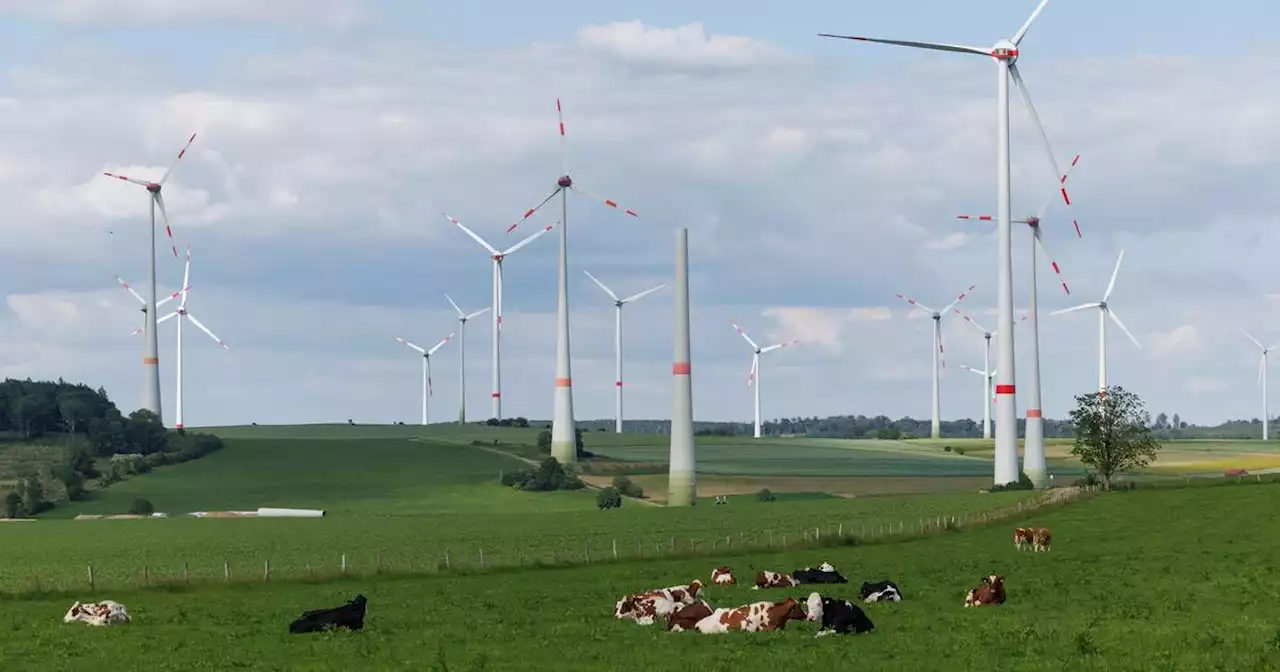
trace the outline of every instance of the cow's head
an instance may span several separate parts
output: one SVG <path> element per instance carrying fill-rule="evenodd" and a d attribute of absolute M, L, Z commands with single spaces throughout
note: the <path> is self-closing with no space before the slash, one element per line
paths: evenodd
<path fill-rule="evenodd" d="M 807 613 L 806 620 L 811 621 L 821 621 L 823 616 L 823 605 L 825 601 L 818 592 L 811 592 L 807 599 Z"/>
<path fill-rule="evenodd" d="M 80 619 L 81 614 L 85 613 L 80 602 L 76 601 L 64 617 L 64 623 L 70 623 Z"/>
<path fill-rule="evenodd" d="M 829 563 L 824 561 L 819 567 L 820 571 L 834 573 L 836 569 Z"/>
<path fill-rule="evenodd" d="M 780 623 L 786 620 L 803 620 L 807 617 L 800 603 L 793 598 L 789 598 L 783 602 L 776 604 L 774 608 L 770 610 L 771 620 L 776 623 Z"/>
<path fill-rule="evenodd" d="M 623 598 L 616 603 L 615 608 L 615 618 L 623 618 L 635 612 L 635 600 L 634 596 L 629 596 Z"/>

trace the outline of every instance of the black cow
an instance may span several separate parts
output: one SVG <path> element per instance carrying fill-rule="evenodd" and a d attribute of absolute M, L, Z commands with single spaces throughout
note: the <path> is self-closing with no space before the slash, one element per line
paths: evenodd
<path fill-rule="evenodd" d="M 874 583 L 864 582 L 861 587 L 860 592 L 861 598 L 867 603 L 885 601 L 901 601 L 902 597 L 896 584 L 890 580 L 884 580 Z"/>
<path fill-rule="evenodd" d="M 367 600 L 363 595 L 357 595 L 354 599 L 339 607 L 304 612 L 298 619 L 291 623 L 289 629 L 291 633 L 298 634 L 318 632 L 334 628 L 345 628 L 355 631 L 359 631 L 363 629 Z"/>
<path fill-rule="evenodd" d="M 831 565 L 825 563 L 818 569 L 814 569 L 810 567 L 795 570 L 792 574 L 793 578 L 800 584 L 843 584 L 848 583 L 847 578 L 835 571 Z"/>
<path fill-rule="evenodd" d="M 859 634 L 872 631 L 876 628 L 862 609 L 847 600 L 823 597 L 821 601 L 821 625 L 817 637 L 834 634 Z"/>

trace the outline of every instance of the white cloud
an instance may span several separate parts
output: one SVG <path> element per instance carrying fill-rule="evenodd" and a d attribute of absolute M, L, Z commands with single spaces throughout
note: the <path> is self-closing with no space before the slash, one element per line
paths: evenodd
<path fill-rule="evenodd" d="M 1156 332 L 1151 335 L 1151 352 L 1154 357 L 1161 358 L 1190 355 L 1197 352 L 1201 349 L 1201 341 L 1197 328 L 1192 325 L 1183 325 L 1163 333 Z"/>
<path fill-rule="evenodd" d="M 135 23 L 139 24 L 192 23 L 211 21 L 229 21 L 241 23 L 259 23 L 305 22 L 343 27 L 358 21 L 365 13 L 362 0 L 272 0 L 265 2 L 250 0 L 0 0 L 0 11 L 14 12 L 36 18 L 69 23 Z"/>
<path fill-rule="evenodd" d="M 650 27 L 637 20 L 586 26 L 578 30 L 578 43 L 587 50 L 625 63 L 679 69 L 740 69 L 785 63 L 791 60 L 790 55 L 780 47 L 748 37 L 724 35 L 709 35 L 700 21 L 673 28 Z"/>
<path fill-rule="evenodd" d="M 925 245 L 927 249 L 943 251 L 958 249 L 967 245 L 969 238 L 969 234 L 962 232 L 956 232 L 940 238 L 929 241 Z"/>

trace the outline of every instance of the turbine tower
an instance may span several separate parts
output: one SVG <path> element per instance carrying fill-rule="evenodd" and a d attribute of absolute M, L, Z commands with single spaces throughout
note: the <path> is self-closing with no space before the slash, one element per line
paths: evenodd
<path fill-rule="evenodd" d="M 1107 388 L 1107 355 L 1106 328 L 1108 319 L 1112 320 L 1140 350 L 1142 346 L 1124 325 L 1109 306 L 1108 301 L 1114 289 L 1118 273 L 1124 254 L 1123 248 L 1119 255 L 1111 278 L 1101 301 L 1083 304 L 1069 308 L 1052 312 L 1050 315 L 1058 315 L 1093 308 L 1099 309 L 1099 389 L 1101 394 L 1105 395 Z"/>
<path fill-rule="evenodd" d="M 151 410 L 163 424 L 159 372 L 158 342 L 156 331 L 156 254 L 155 249 L 156 227 L 156 211 L 158 207 L 164 219 L 166 233 L 170 240 L 174 257 L 179 256 L 161 193 L 164 185 L 171 176 L 174 169 L 196 137 L 193 133 L 158 183 L 104 171 L 104 175 L 144 187 L 148 192 L 150 206 L 149 289 L 146 306 L 145 351 L 143 360 L 144 370 L 144 381 L 141 408 Z"/>
<path fill-rule="evenodd" d="M 688 265 L 688 228 L 677 230 L 676 239 L 675 309 L 675 337 L 673 365 L 673 404 L 669 452 L 669 482 L 668 507 L 693 506 L 696 502 L 696 465 L 691 377 L 690 340 L 690 315 Z"/>
<path fill-rule="evenodd" d="M 935 311 L 902 294 L 896 294 L 897 297 L 930 315 L 934 322 L 933 331 L 932 370 L 932 402 L 931 439 L 940 439 L 940 369 L 945 367 L 945 361 L 942 340 L 941 321 L 943 317 L 960 303 L 977 285 L 973 283 L 942 311 Z"/>
<path fill-rule="evenodd" d="M 175 421 L 175 429 L 182 429 L 184 425 L 183 348 L 183 321 L 189 321 L 215 341 L 225 350 L 229 350 L 229 346 L 186 309 L 189 288 L 190 250 L 188 246 L 186 257 L 182 289 L 177 293 L 181 295 L 181 300 L 177 309 L 164 317 L 157 320 L 157 325 L 175 317 L 179 318 L 177 324 L 176 370 Z"/>
<path fill-rule="evenodd" d="M 985 368 L 981 370 L 965 365 L 960 365 L 963 369 L 983 376 L 984 380 L 983 393 L 983 440 L 990 439 L 990 427 L 991 407 L 993 399 L 993 382 L 996 374 L 996 370 L 989 370 Z"/>
<path fill-rule="evenodd" d="M 761 438 L 762 434 L 761 407 L 760 401 L 761 395 L 759 377 L 760 368 L 759 363 L 762 354 L 798 343 L 798 339 L 762 347 L 758 346 L 737 324 L 732 324 L 737 333 L 742 336 L 753 349 L 752 365 L 747 382 L 748 389 L 752 388 L 754 382 L 754 438 Z"/>
<path fill-rule="evenodd" d="M 422 414 L 421 423 L 424 427 L 429 424 L 429 411 L 428 398 L 432 395 L 431 386 L 430 357 L 448 342 L 455 335 L 452 333 L 428 350 L 397 336 L 395 340 L 420 353 L 422 357 Z"/>
<path fill-rule="evenodd" d="M 1016 63 L 1020 54 L 1020 45 L 1031 26 L 1049 1 L 1042 0 L 1029 18 L 1011 38 L 1000 41 L 990 48 L 912 41 L 890 40 L 827 34 L 820 36 L 976 55 L 992 58 L 997 66 L 997 175 L 998 300 L 999 314 L 997 328 L 1010 336 L 998 343 L 997 370 L 996 439 L 993 480 L 997 485 L 1018 481 L 1014 340 L 1011 332 L 1014 320 L 1010 212 L 1011 179 L 1009 139 L 1009 79 L 1012 78 L 1036 128 L 1064 200 L 1070 206 L 1070 201 L 1053 153 Z"/>
<path fill-rule="evenodd" d="M 492 373 L 492 418 L 502 420 L 500 360 L 500 338 L 502 318 L 502 291 L 503 263 L 506 257 L 527 245 L 553 228 L 556 224 L 551 224 L 536 232 L 504 251 L 500 252 L 491 246 L 486 241 L 448 214 L 443 215 L 489 252 L 493 263 L 493 306 Z"/>
<path fill-rule="evenodd" d="M 451 298 L 446 292 L 445 297 L 458 314 L 459 328 L 458 332 L 459 338 L 459 375 L 460 379 L 459 394 L 460 394 L 458 424 L 465 425 L 466 421 L 466 393 L 465 354 L 465 326 L 467 321 L 491 310 L 490 306 L 467 315 Z"/>
<path fill-rule="evenodd" d="M 981 371 L 962 365 L 963 369 L 983 374 L 986 378 L 984 397 L 983 439 L 991 439 L 990 423 L 991 413 L 991 403 L 994 392 L 992 382 L 996 373 L 991 367 L 990 362 L 991 340 L 998 333 L 988 331 L 969 316 L 956 308 L 954 312 L 961 316 L 964 320 L 982 333 L 985 341 L 984 348 L 984 365 Z M 1027 319 L 1026 315 L 1017 320 L 1016 324 Z"/>
<path fill-rule="evenodd" d="M 1047 199 L 1037 215 L 1012 222 L 1029 225 L 1031 233 L 1031 247 L 1029 251 L 1030 291 L 1031 365 L 1029 379 L 1030 399 L 1026 409 L 1026 424 L 1024 438 L 1024 462 L 1023 471 L 1037 488 L 1048 485 L 1041 402 L 1040 362 L 1038 330 L 1038 288 L 1036 247 L 1043 252 L 1057 276 L 1065 293 L 1070 294 L 1069 288 L 1058 265 L 1044 243 L 1041 223 L 1055 198 Z M 1065 186 L 1067 180 L 1080 158 L 1077 153 L 1061 178 L 1061 185 Z M 958 219 L 988 221 L 996 219 L 988 215 L 974 216 L 961 214 Z M 1072 221 L 1078 237 L 1082 237 L 1078 221 Z"/>
<path fill-rule="evenodd" d="M 623 369 L 622 346 L 622 309 L 624 305 L 638 300 L 665 287 L 665 283 L 622 299 L 618 298 L 614 292 L 594 276 L 584 269 L 584 273 L 612 299 L 616 308 L 615 315 L 615 386 L 616 390 L 615 407 L 615 432 L 619 434 L 623 433 Z"/>
<path fill-rule="evenodd" d="M 569 176 L 564 123 L 560 100 L 556 99 L 563 170 L 555 189 L 535 207 L 528 209 L 519 221 L 509 227 L 507 233 L 511 232 L 556 196 L 560 196 L 562 213 L 561 222 L 558 283 L 557 320 L 557 346 L 553 417 L 551 433 L 551 455 L 563 464 L 576 462 L 577 456 L 573 405 L 570 348 L 570 327 L 568 299 L 567 242 L 568 229 L 567 194 L 571 190 L 600 202 L 633 217 L 638 217 L 637 213 L 630 209 L 620 208 L 617 202 L 599 196 L 585 189 Z"/>
<path fill-rule="evenodd" d="M 1262 395 L 1262 405 L 1263 411 L 1262 420 L 1263 424 L 1262 431 L 1262 441 L 1269 441 L 1269 409 L 1267 393 L 1267 356 L 1270 350 L 1274 349 L 1276 346 L 1265 347 L 1255 338 L 1241 328 L 1241 332 L 1260 349 L 1261 353 L 1258 374 L 1258 383 L 1261 387 Z"/>

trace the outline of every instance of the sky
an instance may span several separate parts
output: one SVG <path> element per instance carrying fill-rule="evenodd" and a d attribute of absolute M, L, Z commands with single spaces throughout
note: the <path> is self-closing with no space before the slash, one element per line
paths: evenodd
<path fill-rule="evenodd" d="M 928 417 L 931 330 L 928 316 L 895 297 L 898 292 L 939 309 L 972 283 L 978 286 L 959 306 L 987 329 L 996 329 L 995 227 L 955 217 L 995 211 L 995 65 L 988 59 L 815 37 L 821 31 L 988 46 L 1013 34 L 1035 7 L 1031 0 L 763 3 L 749 11 L 728 2 L 423 3 L 364 0 L 0 0 L 0 197 L 6 205 L 0 261 L 0 377 L 77 380 L 103 387 L 126 412 L 141 404 L 140 304 L 112 279 L 117 273 L 145 293 L 148 229 L 146 193 L 102 171 L 158 179 L 191 132 L 199 134 L 164 191 L 178 245 L 193 256 L 188 310 L 229 344 L 226 351 L 192 327 L 185 332 L 185 424 L 419 421 L 421 359 L 395 337 L 430 346 L 458 328 L 445 292 L 469 312 L 491 303 L 491 264 L 484 250 L 441 215 L 448 212 L 499 248 L 561 218 L 550 205 L 509 236 L 504 229 L 554 189 L 561 167 L 554 104 L 563 101 L 570 172 L 580 186 L 640 213 L 632 219 L 578 193 L 570 196 L 569 268 L 575 405 L 578 418 L 613 417 L 613 306 L 584 269 L 624 296 L 673 279 L 675 231 L 690 229 L 695 418 L 749 421 L 751 348 L 730 327 L 733 320 L 761 345 L 799 338 L 800 344 L 764 355 L 761 378 L 765 418 L 851 414 Z M 1099 299 L 1122 248 L 1125 254 L 1110 305 L 1143 347 L 1108 329 L 1109 382 L 1140 393 L 1150 409 L 1200 423 L 1261 416 L 1257 349 L 1239 331 L 1280 344 L 1280 286 L 1266 269 L 1280 241 L 1280 104 L 1278 52 L 1266 29 L 1280 18 L 1275 3 L 1238 0 L 1168 10 L 1164 2 L 1053 1 L 1029 31 L 1018 62 L 1061 165 L 1082 155 L 1069 183 L 1074 208 L 1049 207 L 1043 233 L 1072 290 L 1067 297 L 1039 257 L 1041 372 L 1046 416 L 1065 417 L 1074 396 L 1097 389 L 1097 311 L 1049 317 L 1049 311 Z M 554 231 L 506 259 L 502 366 L 504 415 L 550 418 L 554 376 L 557 235 Z M 626 417 L 667 418 L 672 405 L 673 295 L 668 287 L 624 308 Z M 983 335 L 952 313 L 944 319 L 943 418 L 982 417 L 982 383 Z M 1054 197 L 1051 171 L 1021 101 L 1011 98 L 1014 215 L 1031 215 Z M 467 324 L 467 404 L 472 420 L 489 416 L 491 325 L 484 316 Z M 433 357 L 432 420 L 456 418 L 459 387 L 457 336 Z M 159 326 L 165 421 L 174 421 L 174 320 Z M 1031 246 L 1024 226 L 1014 230 L 1015 303 L 1027 307 Z M 157 254 L 161 297 L 179 288 L 183 268 L 161 231 Z M 1025 322 L 1015 329 L 1019 392 L 1026 392 L 1029 340 Z"/>

